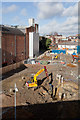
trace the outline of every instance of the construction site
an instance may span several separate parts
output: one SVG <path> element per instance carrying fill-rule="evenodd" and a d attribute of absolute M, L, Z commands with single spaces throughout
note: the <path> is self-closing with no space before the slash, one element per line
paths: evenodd
<path fill-rule="evenodd" d="M 2 110 L 2 120 L 10 120 L 8 119 L 14 120 L 16 114 L 16 119 L 20 119 L 33 120 L 37 119 L 41 120 L 48 119 L 62 119 L 69 118 L 73 119 L 80 118 L 79 101 L 79 80 L 80 76 L 78 71 L 79 69 L 79 61 L 73 59 L 72 55 L 62 54 L 58 54 L 60 55 L 53 54 L 48 51 L 45 52 L 45 53 L 36 58 L 31 60 L 31 59 L 24 61 L 23 61 L 22 65 L 18 68 L 8 72 L 2 75 L 2 93 L 0 94 L 2 97 L 2 106 L 1 104 Z"/>

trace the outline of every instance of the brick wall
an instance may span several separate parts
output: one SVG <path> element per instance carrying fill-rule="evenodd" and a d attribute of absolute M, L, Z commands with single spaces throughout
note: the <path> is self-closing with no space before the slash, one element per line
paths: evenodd
<path fill-rule="evenodd" d="M 14 69 L 16 69 L 20 67 L 22 64 L 23 66 L 23 61 L 20 62 L 6 66 L 2 68 L 0 68 L 0 75 L 3 74 L 4 74 Z"/>
<path fill-rule="evenodd" d="M 14 47 L 15 47 L 14 35 L 4 34 L 2 34 L 2 63 L 8 62 L 6 63 L 10 64 L 12 60 L 13 60 L 15 56 L 14 57 L 15 53 L 14 55 L 15 52 L 14 49 L 15 51 Z"/>
<path fill-rule="evenodd" d="M 16 59 L 17 57 L 16 61 L 18 62 L 25 59 L 25 50 L 24 52 L 25 44 L 25 40 L 24 36 L 18 36 L 20 35 L 16 36 Z"/>
<path fill-rule="evenodd" d="M 18 62 L 25 59 L 25 36 L 23 35 L 18 35 L 6 34 L 2 34 L 2 63 L 6 63 L 7 61 L 7 65 L 8 65 L 14 62 Z"/>

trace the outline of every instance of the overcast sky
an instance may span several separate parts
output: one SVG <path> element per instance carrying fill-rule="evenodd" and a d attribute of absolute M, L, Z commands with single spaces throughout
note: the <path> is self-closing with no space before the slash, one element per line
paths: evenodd
<path fill-rule="evenodd" d="M 52 33 L 57 32 L 60 34 L 67 35 L 65 36 L 70 35 L 76 35 L 78 32 L 78 3 L 76 2 L 3 2 L 2 5 L 2 24 L 15 25 L 27 25 L 28 27 L 28 19 L 30 18 L 34 18 L 36 23 L 40 24 L 39 25 L 39 31 L 41 35 L 48 34 Z M 1 8 L 0 10 L 1 12 Z"/>

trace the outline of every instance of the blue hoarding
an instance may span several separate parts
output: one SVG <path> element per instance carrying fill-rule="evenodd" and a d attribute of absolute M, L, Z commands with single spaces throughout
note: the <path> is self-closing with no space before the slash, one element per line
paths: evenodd
<path fill-rule="evenodd" d="M 52 50 L 52 54 L 53 53 L 61 54 L 60 53 L 66 54 L 66 50 Z"/>

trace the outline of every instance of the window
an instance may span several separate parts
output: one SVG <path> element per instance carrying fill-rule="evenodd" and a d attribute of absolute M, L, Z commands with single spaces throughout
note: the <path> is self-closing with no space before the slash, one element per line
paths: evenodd
<path fill-rule="evenodd" d="M 10 54 L 12 55 L 12 51 Z"/>
<path fill-rule="evenodd" d="M 13 46 L 13 41 L 12 43 L 12 48 Z"/>
<path fill-rule="evenodd" d="M 5 56 L 5 51 L 3 55 Z"/>
<path fill-rule="evenodd" d="M 4 61 L 5 63 L 5 59 L 4 57 Z"/>

